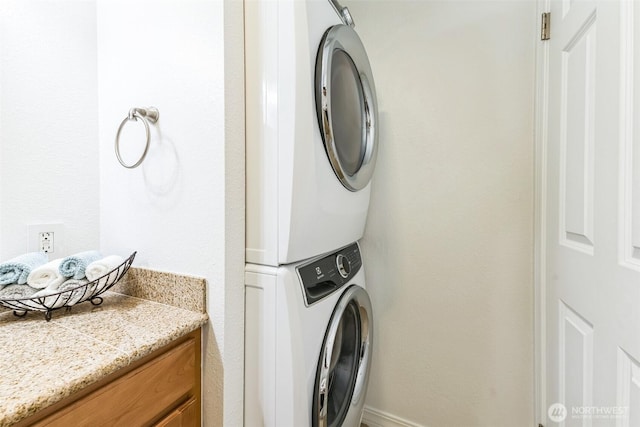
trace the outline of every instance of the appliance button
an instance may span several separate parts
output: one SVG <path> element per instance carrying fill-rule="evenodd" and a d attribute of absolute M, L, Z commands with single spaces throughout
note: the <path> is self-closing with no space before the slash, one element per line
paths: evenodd
<path fill-rule="evenodd" d="M 351 271 L 351 264 L 348 258 L 342 254 L 338 254 L 336 257 L 336 263 L 338 270 L 339 274 L 344 278 L 348 277 Z"/>

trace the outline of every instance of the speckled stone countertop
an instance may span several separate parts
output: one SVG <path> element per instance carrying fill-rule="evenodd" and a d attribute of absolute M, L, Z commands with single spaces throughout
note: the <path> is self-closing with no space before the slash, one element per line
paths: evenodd
<path fill-rule="evenodd" d="M 124 367 L 205 324 L 208 316 L 204 313 L 204 279 L 187 278 L 199 288 L 195 293 L 187 293 L 188 309 L 113 292 L 103 294 L 104 302 L 96 307 L 87 302 L 74 306 L 70 312 L 56 310 L 50 323 L 45 321 L 43 313 L 30 311 L 25 318 L 17 318 L 11 311 L 0 312 L 0 427 L 9 426 L 66 397 L 88 385 Z M 149 287 L 161 287 L 165 278 L 155 281 L 156 276 L 164 273 L 132 268 L 127 275 L 130 279 L 118 289 L 123 293 L 130 284 L 139 286 L 140 278 L 149 279 Z M 198 299 L 199 292 L 203 300 L 194 306 L 193 301 Z M 172 275 L 168 275 L 168 279 L 174 280 Z"/>

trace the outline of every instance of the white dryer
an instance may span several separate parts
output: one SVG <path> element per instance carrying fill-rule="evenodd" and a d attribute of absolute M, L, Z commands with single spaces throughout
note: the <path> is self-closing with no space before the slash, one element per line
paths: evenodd
<path fill-rule="evenodd" d="M 370 368 L 373 334 L 372 312 L 370 300 L 365 288 L 365 281 L 359 247 L 355 243 L 336 252 L 305 262 L 279 267 L 248 265 L 246 273 L 245 356 L 245 427 L 360 427 Z"/>
<path fill-rule="evenodd" d="M 333 0 L 256 0 L 245 3 L 246 107 L 246 262 L 275 266 L 294 262 L 336 249 L 361 238 L 364 230 L 370 195 L 370 182 L 377 156 L 377 115 L 376 94 L 370 65 L 362 42 L 352 27 L 353 23 L 348 11 Z"/>

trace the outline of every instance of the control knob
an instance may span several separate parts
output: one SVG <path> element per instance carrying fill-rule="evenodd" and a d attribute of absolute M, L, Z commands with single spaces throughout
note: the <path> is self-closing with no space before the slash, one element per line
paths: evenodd
<path fill-rule="evenodd" d="M 342 254 L 338 254 L 336 257 L 336 263 L 338 271 L 341 276 L 346 279 L 349 275 L 351 271 L 351 269 L 350 262 L 348 258 Z"/>

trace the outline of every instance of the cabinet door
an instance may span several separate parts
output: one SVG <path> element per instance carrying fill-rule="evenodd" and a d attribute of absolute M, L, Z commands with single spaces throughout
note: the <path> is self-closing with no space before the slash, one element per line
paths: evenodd
<path fill-rule="evenodd" d="M 192 398 L 186 402 L 157 423 L 155 427 L 196 427 L 198 421 L 196 399 Z"/>
<path fill-rule="evenodd" d="M 196 341 L 192 338 L 129 373 L 37 423 L 33 427 L 70 427 L 121 426 L 125 427 L 149 425 L 155 419 L 189 395 L 193 388 L 199 366 L 196 362 Z"/>

